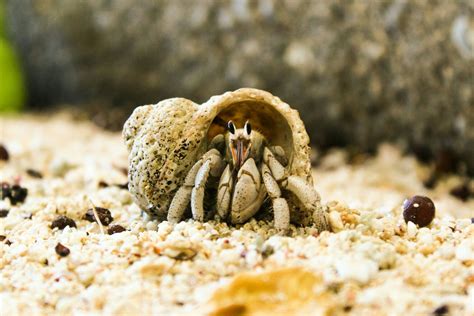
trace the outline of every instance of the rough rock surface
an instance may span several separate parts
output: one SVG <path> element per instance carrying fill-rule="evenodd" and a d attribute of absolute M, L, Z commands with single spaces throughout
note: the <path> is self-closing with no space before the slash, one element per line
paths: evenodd
<path fill-rule="evenodd" d="M 161 99 L 178 96 L 188 98 L 200 103 L 210 96 L 245 86 L 257 87 L 270 91 L 301 111 L 313 142 L 322 146 L 351 144 L 372 151 L 381 140 L 399 141 L 422 155 L 432 156 L 444 151 L 464 162 L 470 171 L 474 172 L 474 100 L 473 91 L 474 47 L 473 2 L 468 0 L 452 1 L 345 1 L 341 0 L 323 1 L 270 0 L 250 1 L 142 1 L 139 5 L 129 0 L 108 1 L 8 0 L 7 4 L 10 32 L 19 49 L 28 77 L 32 103 L 77 102 L 105 101 L 110 104 L 127 106 L 121 119 L 127 118 L 131 105 L 155 103 Z"/>

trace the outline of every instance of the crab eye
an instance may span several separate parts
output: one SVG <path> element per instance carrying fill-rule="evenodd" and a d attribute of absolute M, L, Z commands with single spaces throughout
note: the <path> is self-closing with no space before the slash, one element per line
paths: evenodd
<path fill-rule="evenodd" d="M 251 129 L 251 125 L 248 120 L 245 124 L 244 129 L 247 135 L 250 135 L 252 128 Z"/>
<path fill-rule="evenodd" d="M 229 121 L 227 126 L 230 133 L 233 134 L 235 133 L 235 126 L 233 122 L 231 121 Z"/>

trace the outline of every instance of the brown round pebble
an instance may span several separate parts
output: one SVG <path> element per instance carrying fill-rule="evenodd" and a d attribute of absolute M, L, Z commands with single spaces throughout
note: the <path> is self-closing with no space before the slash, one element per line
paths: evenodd
<path fill-rule="evenodd" d="M 60 243 L 58 243 L 55 248 L 56 253 L 59 255 L 63 257 L 68 256 L 70 253 L 70 249 Z"/>
<path fill-rule="evenodd" d="M 52 229 L 57 228 L 58 228 L 61 230 L 68 226 L 72 228 L 72 227 L 76 228 L 77 227 L 75 221 L 72 219 L 66 216 L 62 215 L 60 215 L 52 222 L 51 227 Z"/>
<path fill-rule="evenodd" d="M 414 196 L 405 200 L 403 204 L 403 215 L 405 222 L 412 222 L 420 227 L 424 227 L 430 224 L 434 218 L 435 214 L 435 206 L 432 200 L 425 196 Z"/>
<path fill-rule="evenodd" d="M 95 207 L 96 211 L 100 221 L 102 225 L 107 226 L 113 221 L 113 218 L 110 211 L 108 209 L 100 207 Z M 96 220 L 93 209 L 88 209 L 84 216 L 82 218 L 91 222 L 95 222 Z"/>
<path fill-rule="evenodd" d="M 111 225 L 108 229 L 107 231 L 109 235 L 115 234 L 116 233 L 120 233 L 126 231 L 126 230 L 123 226 L 119 225 Z"/>
<path fill-rule="evenodd" d="M 7 209 L 1 209 L 0 212 L 0 218 L 4 218 L 8 216 L 9 212 L 9 210 Z"/>
<path fill-rule="evenodd" d="M 1 144 L 0 145 L 0 160 L 3 161 L 8 161 L 9 159 L 9 154 L 5 146 Z"/>

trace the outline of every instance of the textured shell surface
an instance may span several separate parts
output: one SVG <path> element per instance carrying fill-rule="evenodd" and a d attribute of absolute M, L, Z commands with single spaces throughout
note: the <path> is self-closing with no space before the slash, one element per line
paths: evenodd
<path fill-rule="evenodd" d="M 253 127 L 261 132 L 271 144 L 283 147 L 289 159 L 288 170 L 289 174 L 300 176 L 312 184 L 310 157 L 309 138 L 298 112 L 278 98 L 265 91 L 249 88 L 243 88 L 238 90 L 211 97 L 208 101 L 200 105 L 184 98 L 175 98 L 164 100 L 156 104 L 137 107 L 125 124 L 123 131 L 123 137 L 129 151 L 129 189 L 138 205 L 152 216 L 164 217 L 175 192 L 183 182 L 188 171 L 207 149 L 207 145 L 214 136 L 226 132 L 226 124 L 230 119 L 238 126 L 243 126 L 246 120 L 250 120 Z"/>

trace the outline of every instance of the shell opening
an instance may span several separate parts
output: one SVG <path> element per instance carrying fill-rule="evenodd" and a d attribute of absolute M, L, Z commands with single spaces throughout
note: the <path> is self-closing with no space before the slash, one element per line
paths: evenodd
<path fill-rule="evenodd" d="M 290 162 L 291 161 L 293 152 L 293 147 L 292 130 L 284 116 L 273 106 L 265 102 L 254 100 L 247 100 L 233 103 L 226 106 L 223 110 L 219 112 L 210 125 L 207 136 L 209 140 L 219 134 L 224 134 L 227 130 L 227 122 L 232 120 L 237 128 L 243 128 L 247 120 L 252 123 L 252 128 L 262 133 L 267 139 L 272 146 L 277 145 L 281 146 L 285 151 Z"/>

